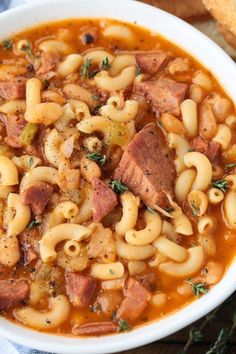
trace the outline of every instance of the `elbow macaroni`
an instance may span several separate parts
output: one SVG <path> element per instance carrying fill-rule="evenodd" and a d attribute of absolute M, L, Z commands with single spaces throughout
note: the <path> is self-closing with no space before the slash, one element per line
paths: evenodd
<path fill-rule="evenodd" d="M 55 248 L 58 243 L 65 240 L 71 240 L 80 241 L 88 237 L 91 233 L 90 229 L 83 226 L 70 223 L 72 224 L 62 224 L 55 226 L 45 233 L 40 241 L 40 254 L 42 259 L 44 263 L 49 263 L 56 259 L 57 255 Z"/>
<path fill-rule="evenodd" d="M 123 214 L 121 219 L 115 226 L 115 231 L 120 235 L 125 235 L 127 231 L 134 228 L 136 224 L 138 216 L 138 210 L 140 202 L 140 198 L 139 197 L 135 197 L 131 192 L 127 192 L 121 195 L 121 201 L 123 209 Z"/>
<path fill-rule="evenodd" d="M 132 245 L 141 246 L 147 245 L 151 243 L 160 235 L 162 227 L 162 221 L 160 217 L 157 213 L 155 214 L 149 213 L 151 212 L 146 211 L 144 215 L 145 223 L 146 221 L 146 226 L 144 229 L 137 231 L 133 229 L 129 229 L 125 234 L 125 238 L 127 243 Z"/>

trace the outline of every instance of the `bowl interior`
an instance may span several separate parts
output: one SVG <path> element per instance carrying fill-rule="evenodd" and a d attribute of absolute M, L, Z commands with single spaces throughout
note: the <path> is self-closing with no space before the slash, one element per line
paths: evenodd
<path fill-rule="evenodd" d="M 135 1 L 127 0 L 57 0 L 53 1 L 47 0 L 41 0 L 40 2 L 23 6 L 6 12 L 0 15 L 1 24 L 0 37 L 4 38 L 26 28 L 40 23 L 62 19 L 79 17 L 112 18 L 129 22 L 134 22 L 153 31 L 162 35 L 198 59 L 217 79 L 234 102 L 236 102 L 236 92 L 235 88 L 236 76 L 236 68 L 234 62 L 213 42 L 188 24 L 173 16 L 155 8 Z M 12 340 L 24 345 L 37 349 L 50 351 L 65 354 L 78 354 L 86 352 L 87 354 L 110 353 L 124 350 L 139 346 L 164 337 L 199 319 L 226 299 L 236 288 L 234 280 L 236 269 L 236 262 L 233 262 L 221 282 L 217 285 L 206 295 L 180 310 L 162 319 L 136 329 L 128 333 L 112 336 L 107 336 L 100 338 L 79 338 L 58 336 L 40 333 L 15 325 L 0 317 L 0 329 L 1 334 Z"/>

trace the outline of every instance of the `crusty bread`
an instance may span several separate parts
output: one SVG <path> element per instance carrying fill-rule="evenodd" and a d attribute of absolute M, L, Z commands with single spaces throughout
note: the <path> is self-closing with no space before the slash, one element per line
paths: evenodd
<path fill-rule="evenodd" d="M 236 0 L 203 0 L 203 4 L 204 3 L 206 7 L 212 15 L 219 23 L 219 31 L 223 34 L 225 38 L 228 43 L 236 48 Z"/>
<path fill-rule="evenodd" d="M 141 0 L 144 2 L 149 4 L 160 8 L 177 16 L 181 18 L 186 19 L 193 17 L 198 17 L 203 16 L 207 14 L 207 11 L 201 0 L 147 0 Z"/>

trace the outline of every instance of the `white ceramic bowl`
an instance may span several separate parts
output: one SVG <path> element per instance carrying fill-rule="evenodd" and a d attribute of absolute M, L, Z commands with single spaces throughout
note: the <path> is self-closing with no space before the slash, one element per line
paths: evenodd
<path fill-rule="evenodd" d="M 236 103 L 236 92 L 235 88 L 236 78 L 236 67 L 234 63 L 215 43 L 186 23 L 177 18 L 162 11 L 135 1 L 124 0 L 42 0 L 39 2 L 26 5 L 6 12 L 0 15 L 0 38 L 4 38 L 27 27 L 43 22 L 76 17 L 100 17 L 113 18 L 129 22 L 134 22 L 159 33 L 191 54 L 213 73 L 230 97 Z M 14 324 L 0 317 L 0 334 L 11 340 L 35 349 L 65 354 L 88 354 L 111 353 L 125 350 L 143 345 L 162 338 L 177 331 L 202 317 L 217 306 L 233 293 L 236 288 L 235 278 L 236 266 L 235 261 L 228 270 L 221 282 L 217 285 L 204 296 L 178 311 L 160 320 L 138 328 L 130 332 L 117 335 L 111 335 L 98 338 L 82 338 L 58 336 L 40 333 Z"/>

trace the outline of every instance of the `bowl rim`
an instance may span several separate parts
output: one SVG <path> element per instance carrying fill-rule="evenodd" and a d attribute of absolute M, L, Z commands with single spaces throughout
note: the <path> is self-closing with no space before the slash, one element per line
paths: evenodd
<path fill-rule="evenodd" d="M 210 70 L 234 102 L 236 102 L 236 94 L 233 84 L 236 79 L 236 65 L 220 47 L 207 37 L 189 24 L 170 14 L 146 4 L 129 0 L 95 0 L 42 0 L 38 2 L 29 3 L 0 14 L 0 20 L 5 30 L 1 28 L 0 36 L 11 35 L 8 22 L 13 24 L 14 32 L 25 30 L 27 22 L 30 28 L 34 23 L 38 24 L 64 18 L 87 17 L 80 14 L 68 16 L 63 12 L 56 16 L 48 11 L 43 14 L 43 9 L 46 5 L 51 11 L 55 5 L 66 12 L 66 6 L 81 6 L 81 12 L 90 10 L 88 17 L 96 17 L 113 18 L 125 21 L 132 22 L 134 18 L 138 18 L 138 24 L 153 30 L 155 19 L 158 19 L 161 30 L 157 26 L 156 31 L 168 39 L 174 44 L 184 49 Z M 158 340 L 171 334 L 194 322 L 215 308 L 236 290 L 236 284 L 233 279 L 236 269 L 236 263 L 234 260 L 220 282 L 204 296 L 161 319 L 136 328 L 131 332 L 100 337 L 86 338 L 78 338 L 70 336 L 61 336 L 43 333 L 20 326 L 0 317 L 0 323 L 1 335 L 19 344 L 40 350 L 63 354 L 81 354 L 85 352 L 89 354 L 110 353 L 131 349 Z M 196 53 L 191 39 L 197 41 L 196 47 L 201 48 L 200 52 Z M 169 29 L 165 29 L 165 23 L 176 30 L 172 34 Z M 204 49 L 209 51 L 207 60 Z M 225 78 L 225 72 L 230 72 L 229 77 Z M 15 25 L 15 17 L 21 20 Z M 122 13 L 122 8 L 128 10 Z M 152 25 L 148 25 L 149 19 Z M 95 12 L 94 16 L 89 15 Z M 112 14 L 107 17 L 107 13 Z"/>

